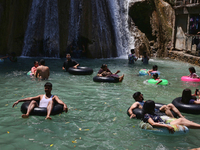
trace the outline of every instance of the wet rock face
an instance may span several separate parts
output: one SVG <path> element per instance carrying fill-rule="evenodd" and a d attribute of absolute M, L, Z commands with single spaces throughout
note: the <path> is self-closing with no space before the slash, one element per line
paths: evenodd
<path fill-rule="evenodd" d="M 171 30 L 172 22 L 170 17 L 174 15 L 170 13 L 171 9 L 168 4 L 159 0 L 153 0 L 137 2 L 131 0 L 131 5 L 129 6 L 129 11 L 128 15 L 130 16 L 129 27 L 130 31 L 122 30 L 120 26 L 127 26 L 123 23 L 127 21 L 123 16 L 126 16 L 125 9 L 128 1 L 124 0 L 111 1 L 117 3 L 114 5 L 110 1 L 104 0 L 98 1 L 100 0 L 57 0 L 58 4 L 59 30 L 59 53 L 62 58 L 69 51 L 70 45 L 74 42 L 80 46 L 84 45 L 87 53 L 86 56 L 90 58 L 100 58 L 115 57 L 119 56 L 119 49 L 126 47 L 130 48 L 128 36 L 129 32 L 135 36 L 135 41 L 131 43 L 134 44 L 136 49 L 136 53 L 141 54 L 146 49 L 147 53 L 151 54 L 151 49 L 149 41 L 154 41 L 154 49 L 158 50 L 159 56 L 163 56 L 167 44 L 171 38 Z M 31 10 L 32 0 L 0 0 L 0 54 L 4 55 L 14 51 L 18 56 L 22 54 L 24 44 L 24 40 L 28 22 L 30 10 Z M 112 11 L 114 8 L 123 6 L 120 12 Z M 40 52 L 44 44 L 39 44 L 38 54 Z M 113 21 L 114 17 L 118 19 L 119 22 Z M 114 16 L 119 12 L 119 17 Z M 119 31 L 115 30 L 119 29 Z"/>
<path fill-rule="evenodd" d="M 154 44 L 150 46 L 150 51 L 152 50 L 158 54 L 156 55 L 160 57 L 165 56 L 167 56 L 167 47 L 172 37 L 172 30 L 173 22 L 174 12 L 171 6 L 167 3 L 161 0 L 151 0 L 147 1 L 142 1 L 134 3 L 130 8 L 129 14 L 135 24 L 141 32 L 145 33 L 146 38 L 150 41 L 152 41 L 149 43 L 154 43 Z M 140 36 L 137 36 L 138 41 L 144 41 L 141 39 L 145 39 L 143 34 L 140 39 Z M 141 47 L 141 42 L 140 42 L 140 44 L 135 43 L 137 48 L 142 49 L 138 47 Z M 146 39 L 144 43 L 148 48 L 149 46 Z"/>

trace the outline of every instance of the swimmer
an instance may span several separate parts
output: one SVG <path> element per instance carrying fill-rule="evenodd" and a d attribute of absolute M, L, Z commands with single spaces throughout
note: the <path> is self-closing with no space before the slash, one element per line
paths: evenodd
<path fill-rule="evenodd" d="M 35 75 L 37 68 L 39 65 L 38 61 L 34 61 L 34 65 L 31 69 L 31 73 L 34 75 Z"/>
<path fill-rule="evenodd" d="M 159 78 L 157 73 L 154 73 L 152 77 L 154 80 L 159 81 L 155 84 L 157 85 L 163 81 Z"/>
<path fill-rule="evenodd" d="M 117 70 L 116 73 L 113 73 L 107 68 L 107 64 L 102 64 L 101 68 L 98 72 L 97 76 L 102 77 L 110 77 L 114 78 L 119 79 L 119 82 L 122 82 L 124 77 L 124 74 L 121 76 L 116 75 L 121 71 L 119 70 Z"/>
<path fill-rule="evenodd" d="M 150 57 L 148 57 L 146 52 L 144 52 L 143 55 L 142 60 L 143 64 L 148 64 L 149 58 Z"/>
<path fill-rule="evenodd" d="M 128 55 L 129 64 L 134 64 L 134 61 L 137 61 L 138 58 L 135 56 L 135 50 L 133 49 L 131 49 L 131 54 Z"/>
<path fill-rule="evenodd" d="M 147 72 L 149 75 L 150 76 L 151 76 L 151 72 L 156 71 L 158 70 L 158 66 L 156 65 L 154 65 L 153 68 L 154 69 L 152 69 Z"/>
<path fill-rule="evenodd" d="M 27 112 L 27 113 L 22 115 L 22 118 L 28 118 L 30 113 L 31 113 L 32 110 L 36 107 L 43 107 L 47 108 L 47 115 L 45 119 L 49 119 L 51 120 L 52 118 L 50 116 L 52 110 L 55 102 L 59 103 L 59 104 L 63 105 L 63 109 L 67 114 L 68 110 L 67 105 L 61 100 L 57 97 L 59 96 L 53 95 L 51 94 L 52 88 L 52 84 L 49 82 L 47 82 L 44 86 L 45 94 L 43 95 L 39 95 L 34 97 L 30 97 L 16 101 L 13 105 L 12 107 L 16 106 L 19 102 L 31 101 L 28 107 Z M 36 101 L 39 101 L 39 106 L 38 103 Z"/>
<path fill-rule="evenodd" d="M 155 114 L 155 102 L 151 100 L 147 100 L 144 104 L 142 109 L 143 115 L 143 119 L 142 119 L 145 123 L 149 123 L 150 124 L 154 127 L 163 127 L 168 129 L 170 131 L 168 132 L 173 134 L 175 132 L 173 127 L 169 126 L 172 125 L 183 125 L 189 128 L 194 129 L 200 129 L 200 124 L 198 124 L 188 120 L 185 118 L 184 117 L 176 119 L 174 117 L 172 120 L 169 124 L 166 124 L 161 118 L 161 117 Z"/>
<path fill-rule="evenodd" d="M 70 54 L 66 54 L 66 56 L 67 60 L 63 63 L 62 71 L 63 70 L 69 71 L 67 70 L 71 67 L 73 67 L 74 69 L 78 69 L 77 68 L 80 64 L 77 62 L 71 59 L 71 55 Z"/>
<path fill-rule="evenodd" d="M 40 61 L 40 66 L 37 67 L 36 72 L 35 74 L 36 78 L 44 79 L 48 79 L 50 74 L 50 71 L 48 66 L 45 66 L 45 61 L 46 60 L 42 59 Z"/>
<path fill-rule="evenodd" d="M 188 75 L 188 77 L 193 78 L 198 78 L 199 80 L 199 77 L 196 73 L 196 71 L 194 67 L 190 67 L 189 69 L 190 75 Z"/>
<path fill-rule="evenodd" d="M 128 110 L 128 114 L 130 118 L 130 119 L 135 117 L 137 116 L 133 113 L 133 109 L 137 108 L 142 109 L 145 102 L 143 96 L 144 95 L 140 92 L 136 92 L 133 94 L 133 98 L 134 98 L 136 102 L 132 104 L 130 108 Z M 184 118 L 183 117 L 179 110 L 171 103 L 170 104 L 164 105 L 158 109 L 162 112 L 165 112 L 166 115 L 170 117 L 174 118 L 174 117 L 171 111 L 172 109 L 180 118 Z"/>

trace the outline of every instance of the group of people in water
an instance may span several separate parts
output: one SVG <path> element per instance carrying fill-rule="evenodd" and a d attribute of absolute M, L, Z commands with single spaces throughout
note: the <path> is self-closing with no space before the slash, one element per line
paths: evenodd
<path fill-rule="evenodd" d="M 183 125 L 193 129 L 200 129 L 200 124 L 195 123 L 186 119 L 176 107 L 171 103 L 163 106 L 158 109 L 155 109 L 155 102 L 151 100 L 144 101 L 143 93 L 139 92 L 136 92 L 132 95 L 136 102 L 133 103 L 127 111 L 130 118 L 136 117 L 136 113 L 135 115 L 132 111 L 136 108 L 142 109 L 143 115 L 142 120 L 149 123 L 153 126 L 159 127 L 163 127 L 168 129 L 170 133 L 174 133 L 174 129 L 171 125 Z M 50 115 L 55 102 L 63 105 L 63 111 L 68 112 L 67 105 L 55 95 L 51 95 L 52 88 L 52 84 L 48 81 L 44 86 L 45 94 L 18 100 L 13 105 L 14 108 L 19 102 L 31 101 L 27 109 L 27 113 L 22 115 L 22 118 L 28 118 L 32 110 L 36 107 L 43 107 L 47 108 L 47 114 L 46 119 L 51 119 Z M 31 71 L 34 75 L 36 77 L 43 79 L 48 79 L 50 74 L 49 67 L 45 66 L 45 61 L 40 59 L 40 64 L 35 60 L 34 65 L 31 69 Z M 182 93 L 182 97 L 181 102 L 187 104 L 200 104 L 200 93 L 197 89 L 194 95 L 190 89 L 184 89 Z M 116 75 L 121 71 L 117 70 L 114 74 L 109 70 L 106 64 L 102 64 L 101 68 L 98 72 L 97 76 L 102 77 L 109 77 L 118 78 L 120 83 L 123 81 L 124 75 L 120 76 Z M 62 69 L 67 71 L 70 67 L 77 68 L 80 64 L 74 60 L 71 59 L 71 54 L 66 54 L 66 60 L 63 64 Z M 152 74 L 153 79 L 158 80 L 158 84 L 163 81 L 159 79 L 159 78 L 157 73 L 151 74 L 153 72 L 158 70 L 158 66 L 154 65 L 152 70 L 147 71 L 150 77 Z M 161 117 L 157 113 L 158 111 L 163 112 L 168 116 L 174 119 L 167 123 L 163 121 Z M 199 78 L 194 67 L 190 67 L 189 70 L 190 74 L 187 77 L 195 78 Z M 144 55 L 143 62 L 148 62 L 149 58 Z M 176 113 L 179 118 L 177 120 L 174 116 L 171 111 L 171 110 Z M 137 58 L 134 56 L 130 56 L 134 59 L 128 61 L 137 61 Z M 133 50 L 131 54 L 134 54 Z M 198 98 L 195 97 L 198 96 Z"/>

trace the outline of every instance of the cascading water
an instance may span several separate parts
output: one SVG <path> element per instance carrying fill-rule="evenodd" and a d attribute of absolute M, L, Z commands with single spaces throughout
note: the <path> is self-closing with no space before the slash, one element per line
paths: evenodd
<path fill-rule="evenodd" d="M 75 47 L 76 45 L 77 47 L 78 38 L 80 30 L 80 22 L 82 14 L 82 0 L 71 0 L 70 3 L 70 11 L 69 9 L 70 14 L 69 25 L 68 32 L 69 30 L 68 37 L 68 44 L 69 44 L 73 43 Z"/>
<path fill-rule="evenodd" d="M 129 4 L 131 0 L 107 0 L 110 12 L 112 19 L 112 23 L 115 33 L 115 37 L 117 52 L 118 56 L 126 55 L 130 53 L 130 49 L 134 48 L 134 36 L 130 33 L 128 25 L 128 16 Z"/>
<path fill-rule="evenodd" d="M 22 53 L 22 56 L 33 56 L 54 57 L 59 57 L 59 30 L 58 11 L 57 0 L 33 0 L 28 22 L 27 29 L 25 34 L 24 45 Z"/>

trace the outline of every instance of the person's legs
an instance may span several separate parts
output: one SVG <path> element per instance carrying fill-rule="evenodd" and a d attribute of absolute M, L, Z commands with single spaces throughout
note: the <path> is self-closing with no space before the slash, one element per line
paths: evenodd
<path fill-rule="evenodd" d="M 52 100 L 50 101 L 49 102 L 47 108 L 47 115 L 45 119 L 50 119 L 51 121 L 52 117 L 51 119 L 50 115 L 54 105 L 52 104 L 54 104 Z"/>
<path fill-rule="evenodd" d="M 170 109 L 168 109 L 170 108 L 166 106 L 168 105 L 163 105 L 159 110 L 163 112 L 165 112 L 166 115 L 170 117 L 174 118 L 174 117 Z"/>
<path fill-rule="evenodd" d="M 196 129 L 200 129 L 200 124 L 195 123 L 184 118 L 180 118 L 175 120 L 169 123 L 172 125 L 183 125 L 189 127 L 187 128 Z"/>
<path fill-rule="evenodd" d="M 28 118 L 31 111 L 36 107 L 38 107 L 38 105 L 36 101 L 31 101 L 28 107 L 27 112 L 26 114 L 22 114 L 22 118 Z"/>
<path fill-rule="evenodd" d="M 166 106 L 169 108 L 169 109 L 174 111 L 180 118 L 184 118 L 178 109 L 171 103 Z"/>
<path fill-rule="evenodd" d="M 119 77 L 119 82 L 123 82 L 122 81 L 124 77 L 124 73 L 123 75 Z"/>

